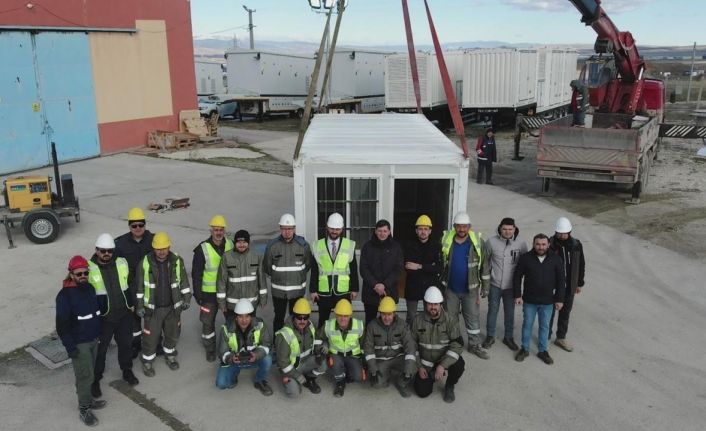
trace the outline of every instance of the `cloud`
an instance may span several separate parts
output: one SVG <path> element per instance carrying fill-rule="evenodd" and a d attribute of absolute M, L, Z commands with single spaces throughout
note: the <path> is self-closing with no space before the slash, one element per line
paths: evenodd
<path fill-rule="evenodd" d="M 535 11 L 562 12 L 571 10 L 575 10 L 574 6 L 565 0 L 501 0 L 502 3 L 519 9 Z M 648 3 L 651 0 L 611 0 L 601 3 L 601 4 L 608 14 L 618 14 L 635 10 Z"/>

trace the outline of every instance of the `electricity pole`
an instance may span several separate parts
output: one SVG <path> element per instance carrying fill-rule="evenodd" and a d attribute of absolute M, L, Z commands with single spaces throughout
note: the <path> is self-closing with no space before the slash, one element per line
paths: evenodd
<path fill-rule="evenodd" d="M 249 24 L 248 29 L 249 27 L 250 43 L 250 50 L 254 49 L 254 33 L 253 31 L 254 27 L 253 23 L 252 14 L 257 11 L 253 9 L 249 9 L 246 5 L 243 5 L 243 8 L 248 12 L 249 18 Z"/>

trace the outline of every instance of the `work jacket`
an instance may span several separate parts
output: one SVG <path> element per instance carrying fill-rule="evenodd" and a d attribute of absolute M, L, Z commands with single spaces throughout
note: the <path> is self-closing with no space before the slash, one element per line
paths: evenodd
<path fill-rule="evenodd" d="M 486 255 L 488 254 L 483 252 L 482 234 L 469 231 L 467 241 L 471 241 L 471 245 L 468 257 L 468 288 L 471 293 L 477 293 L 477 290 L 480 286 L 485 294 L 489 290 L 490 280 L 490 267 L 486 262 Z M 450 265 L 452 260 L 454 239 L 456 234 L 454 229 L 448 231 L 444 231 L 441 243 L 444 266 L 444 273 L 442 279 L 444 286 L 448 285 L 450 270 Z"/>
<path fill-rule="evenodd" d="M 579 240 L 570 236 L 566 241 L 560 241 L 554 235 L 550 240 L 550 251 L 558 256 L 562 259 L 566 284 L 566 295 L 574 295 L 576 291 L 577 287 L 584 287 L 585 261 L 582 244 Z"/>
<path fill-rule="evenodd" d="M 56 332 L 69 355 L 77 349 L 77 345 L 95 340 L 100 335 L 100 312 L 94 288 L 88 283 L 77 284 L 72 280 L 68 279 L 63 281 L 63 286 L 56 298 Z"/>
<path fill-rule="evenodd" d="M 132 289 L 133 295 L 136 291 L 135 278 L 138 266 L 146 255 L 153 250 L 151 245 L 154 234 L 145 229 L 144 235 L 139 242 L 135 240 L 130 232 L 123 234 L 115 239 L 115 249 L 114 256 L 121 257 L 127 260 L 130 270 L 129 283 Z"/>
<path fill-rule="evenodd" d="M 373 234 L 370 240 L 365 243 L 361 251 L 361 257 L 360 272 L 363 280 L 362 297 L 362 302 L 372 305 L 379 304 L 381 297 L 373 289 L 376 283 L 382 283 L 385 287 L 385 296 L 391 296 L 397 302 L 399 297 L 398 290 L 398 281 L 404 269 L 402 249 L 398 242 L 393 239 L 391 235 L 384 241 L 381 241 Z"/>
<path fill-rule="evenodd" d="M 330 253 L 328 237 L 318 240 L 313 251 L 313 256 L 316 261 L 316 265 L 312 265 L 311 271 L 310 288 L 321 296 L 342 296 L 352 292 L 358 292 L 359 288 L 357 266 L 355 255 L 355 242 L 346 238 L 339 238 L 339 248 L 334 262 Z"/>
<path fill-rule="evenodd" d="M 294 299 L 304 296 L 307 282 L 307 274 L 310 269 L 312 261 L 312 255 L 308 244 L 303 237 L 296 235 L 289 243 L 280 236 L 268 242 L 263 260 L 265 274 L 270 277 L 273 298 Z"/>
<path fill-rule="evenodd" d="M 193 250 L 192 269 L 191 273 L 194 296 L 199 303 L 208 304 L 216 304 L 216 287 L 217 275 L 222 255 L 232 250 L 234 245 L 231 240 L 224 238 L 223 242 L 218 246 L 214 244 L 212 238 L 210 237 L 202 242 Z"/>
<path fill-rule="evenodd" d="M 101 312 L 102 319 L 110 316 L 111 308 L 111 297 L 123 302 L 124 306 L 116 303 L 116 309 L 129 310 L 133 308 L 133 293 L 129 283 L 129 266 L 126 259 L 119 257 L 114 258 L 109 262 L 104 265 L 96 263 L 98 258 L 95 256 L 89 262 L 89 274 L 88 281 L 94 287 Z M 104 280 L 104 272 L 114 274 L 116 279 L 108 281 Z"/>
<path fill-rule="evenodd" d="M 549 252 L 545 256 L 544 260 L 540 261 L 535 251 L 532 250 L 521 256 L 513 275 L 513 294 L 515 298 L 522 298 L 526 303 L 545 305 L 564 302 L 565 292 L 565 284 L 564 271 L 561 259 L 557 256 Z M 524 281 L 524 289 L 521 288 Z"/>
<path fill-rule="evenodd" d="M 463 349 L 463 340 L 460 334 L 457 316 L 451 316 L 441 308 L 439 319 L 433 320 L 426 312 L 417 314 L 413 323 L 411 333 L 417 345 L 419 362 L 418 365 L 431 369 L 438 365 L 447 369 L 459 359 Z"/>
<path fill-rule="evenodd" d="M 243 253 L 233 250 L 223 255 L 219 266 L 216 285 L 218 290 L 216 294 L 218 306 L 222 309 L 233 310 L 236 304 L 242 299 L 246 299 L 252 303 L 254 307 L 267 303 L 267 284 L 261 256 L 250 249 Z"/>
<path fill-rule="evenodd" d="M 423 266 L 417 270 L 406 270 L 405 299 L 412 300 L 422 300 L 427 288 L 431 286 L 439 286 L 439 277 L 443 268 L 441 257 L 441 248 L 439 243 L 430 239 L 423 243 L 418 238 L 407 243 L 404 252 L 404 261 L 417 263 Z"/>
<path fill-rule="evenodd" d="M 344 356 L 355 356 L 357 357 L 362 355 L 362 340 L 364 332 L 364 325 L 362 321 L 355 318 L 351 318 L 348 329 L 341 330 L 335 318 L 326 321 L 324 325 L 317 332 L 317 339 L 321 341 L 321 345 L 317 347 L 317 350 L 325 354 L 327 353 Z"/>
<path fill-rule="evenodd" d="M 490 269 L 490 286 L 502 289 L 512 289 L 513 272 L 519 260 L 520 256 L 528 251 L 527 243 L 518 234 L 516 228 L 516 234 L 510 239 L 506 239 L 497 234 L 487 240 L 485 245 L 486 255 L 486 261 L 489 265 Z"/>
<path fill-rule="evenodd" d="M 138 266 L 136 278 L 137 291 L 136 294 L 137 299 L 136 310 L 139 312 L 142 308 L 155 309 L 154 293 L 150 292 L 156 288 L 158 274 L 156 258 L 153 251 L 143 258 L 142 264 Z M 192 294 L 183 260 L 180 256 L 172 252 L 168 253 L 167 262 L 171 276 L 169 281 L 173 306 L 176 311 L 180 312 L 182 304 L 190 302 Z"/>
<path fill-rule="evenodd" d="M 272 342 L 269 330 L 261 319 L 254 317 L 250 325 L 245 332 L 241 331 L 234 319 L 222 326 L 219 332 L 218 345 L 219 356 L 223 365 L 231 365 L 231 360 L 233 354 L 238 355 L 241 351 L 252 352 L 255 356 L 257 362 L 269 354 Z"/>
<path fill-rule="evenodd" d="M 275 335 L 276 362 L 278 367 L 283 375 L 296 380 L 301 374 L 297 369 L 300 362 L 314 353 L 314 348 L 322 344 L 321 340 L 317 340 L 314 326 L 309 322 L 303 333 L 294 328 L 292 323 L 288 321 Z"/>
<path fill-rule="evenodd" d="M 385 326 L 382 322 L 379 317 L 371 321 L 367 326 L 364 339 L 364 349 L 365 357 L 370 375 L 375 374 L 378 370 L 379 364 L 386 361 L 400 357 L 404 357 L 405 367 L 405 372 L 411 375 L 416 371 L 417 367 L 416 357 L 415 355 L 417 348 L 410 331 L 405 322 L 405 321 L 395 316 L 394 320 L 391 325 Z"/>

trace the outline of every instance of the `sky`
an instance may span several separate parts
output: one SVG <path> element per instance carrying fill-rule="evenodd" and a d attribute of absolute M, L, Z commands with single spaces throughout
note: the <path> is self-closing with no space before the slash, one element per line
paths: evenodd
<path fill-rule="evenodd" d="M 442 43 L 469 41 L 501 41 L 511 43 L 562 44 L 592 44 L 596 36 L 594 31 L 580 22 L 580 14 L 568 0 L 428 0 L 438 35 Z M 248 15 L 242 5 L 257 10 L 253 15 L 255 40 L 319 42 L 325 23 L 325 15 L 312 12 L 307 0 L 191 0 L 193 36 L 203 38 L 230 38 L 247 39 Z M 701 0 L 603 0 L 602 5 L 619 30 L 631 32 L 639 45 L 666 46 L 700 44 L 706 44 L 706 4 Z M 394 45 L 405 44 L 405 33 L 400 0 L 350 0 L 342 19 L 338 43 L 344 45 Z M 415 42 L 424 45 L 432 42 L 422 0 L 408 0 Z"/>

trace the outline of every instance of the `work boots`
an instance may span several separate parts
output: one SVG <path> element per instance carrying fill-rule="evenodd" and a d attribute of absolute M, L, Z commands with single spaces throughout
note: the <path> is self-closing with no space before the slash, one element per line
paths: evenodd
<path fill-rule="evenodd" d="M 529 356 L 529 352 L 523 348 L 521 348 L 518 352 L 515 357 L 515 360 L 518 362 L 522 362 L 523 360 Z"/>
<path fill-rule="evenodd" d="M 94 400 L 91 405 L 90 408 L 92 410 L 98 410 L 102 409 L 106 406 L 107 402 L 104 400 Z"/>
<path fill-rule="evenodd" d="M 495 338 L 490 336 L 487 336 L 483 342 L 482 344 L 482 348 L 485 349 L 489 349 L 495 342 Z"/>
<path fill-rule="evenodd" d="M 142 365 L 142 369 L 145 376 L 148 377 L 154 377 L 155 375 L 155 371 L 151 362 L 144 362 Z"/>
<path fill-rule="evenodd" d="M 255 388 L 256 388 L 265 396 L 271 396 L 273 393 L 273 391 L 266 380 L 262 380 L 262 381 L 254 383 Z"/>
<path fill-rule="evenodd" d="M 93 413 L 90 407 L 81 407 L 79 410 L 79 417 L 82 422 L 86 425 L 91 427 L 98 425 L 99 421 Z"/>
<path fill-rule="evenodd" d="M 93 398 L 98 398 L 102 397 L 102 392 L 100 386 L 99 380 L 94 380 L 91 386 L 91 394 Z"/>
<path fill-rule="evenodd" d="M 178 370 L 179 368 L 179 364 L 175 356 L 165 356 L 165 360 L 170 370 Z"/>
<path fill-rule="evenodd" d="M 344 394 L 345 389 L 345 385 L 346 385 L 344 381 L 339 381 L 341 382 L 336 382 L 334 390 L 334 397 L 341 398 Z"/>
<path fill-rule="evenodd" d="M 134 386 L 139 384 L 139 381 L 134 374 L 131 369 L 127 369 L 123 371 L 123 380 L 129 384 L 129 385 Z"/>
<path fill-rule="evenodd" d="M 320 394 L 321 390 L 320 386 L 316 383 L 316 379 L 307 377 L 306 382 L 302 385 L 305 387 L 310 390 L 311 393 L 316 394 Z"/>
<path fill-rule="evenodd" d="M 545 364 L 549 365 L 553 364 L 553 360 L 547 351 L 542 351 L 544 352 L 539 352 L 537 353 L 537 357 L 541 359 Z"/>
<path fill-rule="evenodd" d="M 403 375 L 396 381 L 395 386 L 398 391 L 403 398 L 408 398 L 412 395 L 410 387 L 410 382 L 411 384 L 412 377 L 408 375 Z"/>
<path fill-rule="evenodd" d="M 503 338 L 503 344 L 505 344 L 509 349 L 513 351 L 517 351 L 519 348 L 519 347 L 512 338 Z"/>
<path fill-rule="evenodd" d="M 557 346 L 568 352 L 572 352 L 573 351 L 573 347 L 563 338 L 557 338 L 554 343 Z"/>
<path fill-rule="evenodd" d="M 468 347 L 468 351 L 473 354 L 480 358 L 485 360 L 489 359 L 489 355 L 481 346 L 476 344 L 477 345 L 469 345 Z"/>
<path fill-rule="evenodd" d="M 445 387 L 443 398 L 444 401 L 448 403 L 452 403 L 456 400 L 455 399 L 454 385 L 449 384 L 447 383 Z"/>

